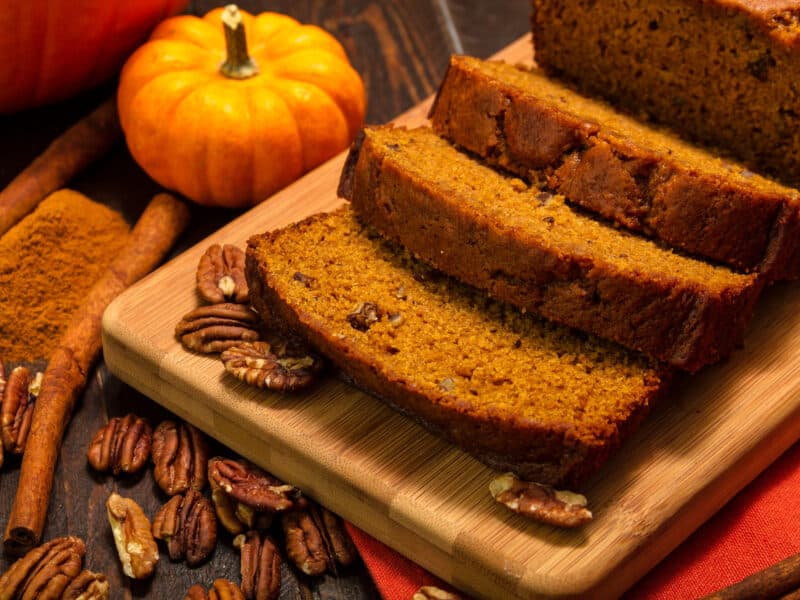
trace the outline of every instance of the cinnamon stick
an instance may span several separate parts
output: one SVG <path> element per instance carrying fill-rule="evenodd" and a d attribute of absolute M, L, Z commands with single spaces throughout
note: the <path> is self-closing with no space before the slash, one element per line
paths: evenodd
<path fill-rule="evenodd" d="M 787 597 L 792 597 L 791 593 L 800 589 L 800 554 L 795 554 L 732 585 L 707 596 L 703 600 L 739 600 Z"/>
<path fill-rule="evenodd" d="M 122 135 L 116 108 L 116 99 L 112 97 L 76 123 L 57 138 L 29 165 L 14 178 L 0 193 L 0 236 L 35 208 L 40 201 L 54 191 L 62 187 L 79 172 L 109 151 Z"/>
<path fill-rule="evenodd" d="M 166 254 L 187 224 L 189 213 L 185 204 L 168 194 L 159 194 L 152 199 L 132 231 L 126 244 L 99 281 L 92 287 L 85 301 L 72 320 L 51 357 L 43 378 L 22 462 L 18 486 L 9 517 L 4 538 L 4 551 L 15 556 L 24 554 L 39 542 L 43 530 L 58 453 L 62 438 L 76 401 L 85 388 L 89 371 L 101 348 L 101 318 L 106 307 L 124 289 L 154 268 Z"/>

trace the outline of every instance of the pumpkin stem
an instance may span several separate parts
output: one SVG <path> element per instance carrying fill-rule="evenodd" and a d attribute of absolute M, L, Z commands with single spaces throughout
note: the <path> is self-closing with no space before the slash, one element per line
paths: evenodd
<path fill-rule="evenodd" d="M 258 68 L 256 64 L 248 54 L 245 30 L 241 14 L 236 4 L 230 4 L 225 7 L 222 16 L 225 35 L 227 55 L 225 62 L 221 65 L 220 70 L 226 76 L 238 79 L 245 79 L 258 74 Z"/>

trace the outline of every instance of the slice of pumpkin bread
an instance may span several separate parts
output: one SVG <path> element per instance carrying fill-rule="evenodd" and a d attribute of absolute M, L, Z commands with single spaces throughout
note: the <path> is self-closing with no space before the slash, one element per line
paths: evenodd
<path fill-rule="evenodd" d="M 548 322 L 493 299 L 422 264 L 357 221 L 347 205 L 334 213 L 314 216 L 286 228 L 250 238 L 247 246 L 246 273 L 253 307 L 270 322 L 299 334 L 336 364 L 355 383 L 498 470 L 512 470 L 526 478 L 554 485 L 578 486 L 604 463 L 614 449 L 633 431 L 666 388 L 670 374 L 663 366 L 614 344 Z"/>
<path fill-rule="evenodd" d="M 680 140 L 676 135 L 616 112 L 605 103 L 585 97 L 531 69 L 463 56 L 454 56 L 430 113 L 433 129 L 456 144 L 483 157 L 488 162 L 540 183 L 565 196 L 568 200 L 628 228 L 654 236 L 672 246 L 747 271 L 759 271 L 774 279 L 800 278 L 800 192 L 771 181 Z"/>
<path fill-rule="evenodd" d="M 643 114 L 672 127 L 694 140 L 715 145 L 730 152 L 755 169 L 767 172 L 795 187 L 800 184 L 800 0 L 578 0 L 533 0 L 531 17 L 536 62 L 550 74 L 571 80 L 587 93 L 603 97 L 637 115 Z"/>
<path fill-rule="evenodd" d="M 340 180 L 339 194 L 350 200 L 359 217 L 433 266 L 500 299 L 560 323 L 610 339 L 692 372 L 724 357 L 741 343 L 762 284 L 756 275 L 745 275 L 667 251 L 653 242 L 585 216 L 567 205 L 562 196 L 553 195 L 495 170 L 461 152 L 427 128 L 409 130 L 387 126 L 366 129 L 351 150 Z"/>

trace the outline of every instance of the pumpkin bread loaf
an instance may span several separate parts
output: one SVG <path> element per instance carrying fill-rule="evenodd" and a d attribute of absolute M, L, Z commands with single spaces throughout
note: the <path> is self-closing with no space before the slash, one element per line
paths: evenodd
<path fill-rule="evenodd" d="M 336 364 L 355 383 L 497 469 L 512 470 L 525 478 L 554 485 L 576 487 L 598 469 L 623 439 L 633 431 L 668 384 L 669 374 L 662 366 L 614 344 L 548 322 L 497 301 L 422 264 L 357 221 L 347 205 L 332 214 L 314 216 L 281 230 L 252 237 L 248 242 L 246 271 L 253 307 L 268 320 L 298 333 Z"/>
<path fill-rule="evenodd" d="M 566 196 L 568 200 L 628 228 L 646 233 L 682 250 L 747 271 L 759 271 L 766 276 L 779 279 L 800 277 L 800 192 L 768 180 L 678 139 L 675 135 L 619 114 L 603 102 L 590 100 L 534 70 L 463 56 L 453 57 L 431 113 L 432 127 L 444 137 L 490 162 L 546 186 Z"/>
<path fill-rule="evenodd" d="M 800 0 L 784 0 L 533 0 L 532 25 L 536 62 L 549 72 L 577 83 L 584 91 L 604 97 L 636 114 L 644 114 L 673 127 L 694 140 L 713 144 L 725 149 L 755 169 L 762 170 L 796 187 L 800 182 Z"/>
<path fill-rule="evenodd" d="M 340 179 L 339 194 L 350 200 L 360 218 L 434 267 L 488 292 L 493 296 L 558 322 L 620 343 L 692 372 L 725 356 L 740 343 L 762 285 L 757 276 L 737 274 L 728 269 L 672 253 L 647 240 L 581 214 L 564 203 L 564 198 L 526 185 L 522 180 L 504 175 L 456 149 L 428 128 L 408 130 L 386 126 L 366 129 L 351 151 Z"/>

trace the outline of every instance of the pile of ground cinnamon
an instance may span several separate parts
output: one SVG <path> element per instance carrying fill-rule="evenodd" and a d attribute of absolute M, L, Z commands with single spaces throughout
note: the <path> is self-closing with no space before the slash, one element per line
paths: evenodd
<path fill-rule="evenodd" d="M 30 214 L 0 238 L 0 359 L 7 361 L 30 361 L 49 358 L 70 320 L 92 286 L 101 276 L 112 259 L 124 245 L 128 237 L 129 227 L 120 214 L 73 191 L 64 189 L 51 194 Z"/>

